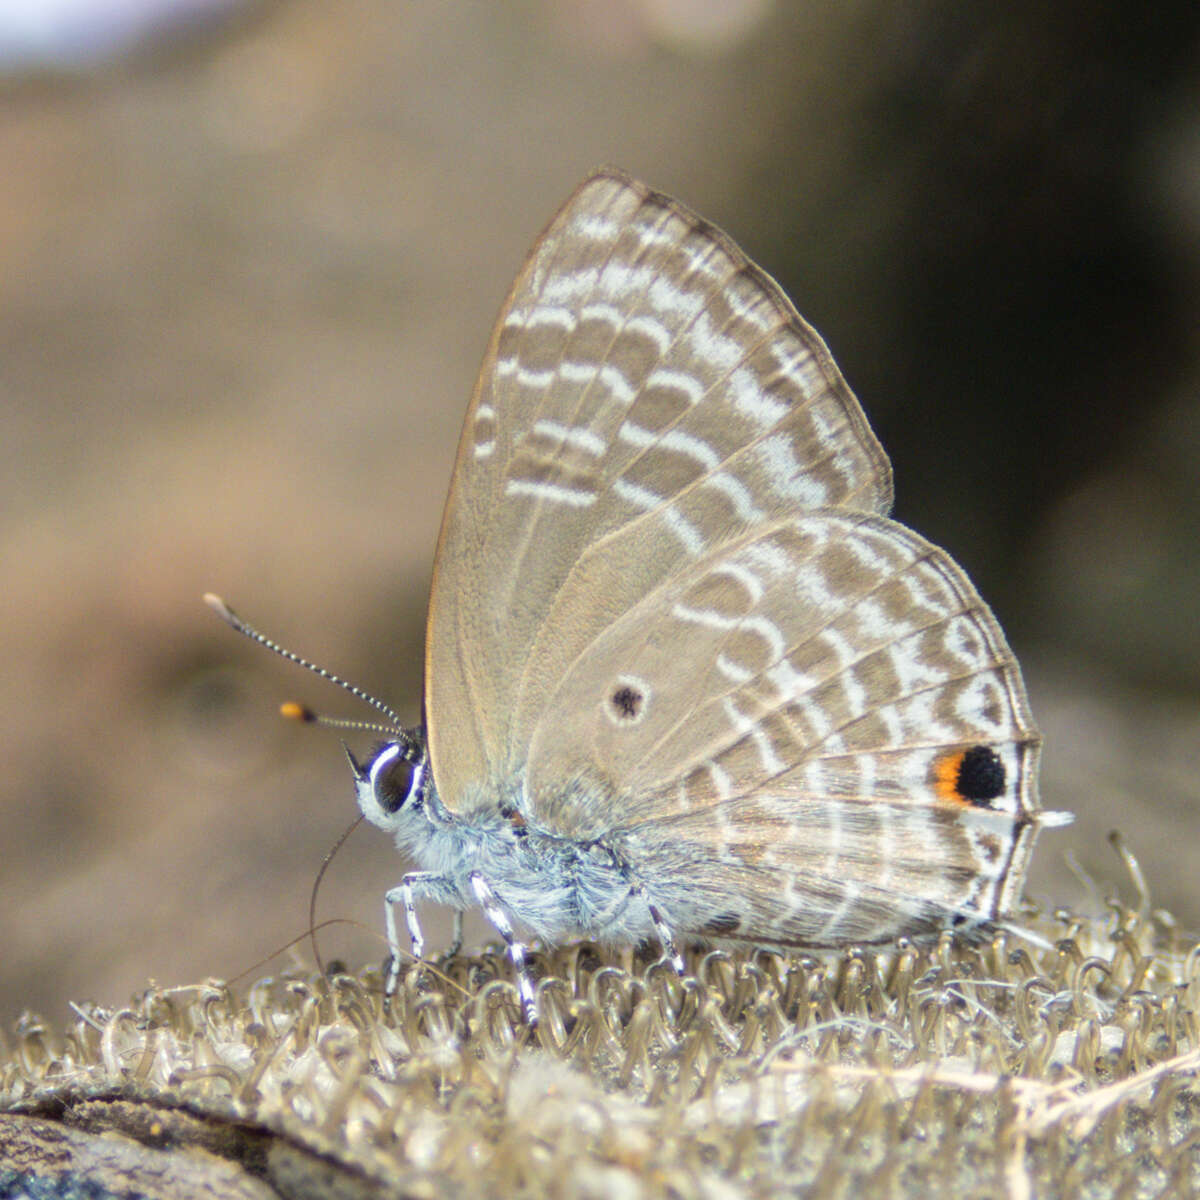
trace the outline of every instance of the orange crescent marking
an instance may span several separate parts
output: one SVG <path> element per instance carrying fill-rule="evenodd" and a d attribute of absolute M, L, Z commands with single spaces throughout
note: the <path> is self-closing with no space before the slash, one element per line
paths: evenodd
<path fill-rule="evenodd" d="M 934 763 L 934 784 L 937 795 L 943 800 L 960 804 L 970 803 L 959 793 L 959 778 L 966 751 L 960 750 L 945 754 Z"/>

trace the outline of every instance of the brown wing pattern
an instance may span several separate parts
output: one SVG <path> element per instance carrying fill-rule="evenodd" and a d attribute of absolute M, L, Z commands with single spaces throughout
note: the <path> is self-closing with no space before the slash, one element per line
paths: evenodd
<path fill-rule="evenodd" d="M 689 895 L 726 893 L 718 906 L 750 940 L 838 942 L 946 920 L 948 912 L 990 915 L 1010 906 L 1031 846 L 1039 743 L 1015 661 L 997 624 L 963 572 L 940 550 L 886 517 L 822 509 L 750 533 L 663 583 L 594 639 L 550 694 L 532 740 L 526 785 L 536 823 L 573 838 L 617 835 L 631 860 L 656 881 L 689 880 Z M 961 756 L 970 751 L 983 762 L 982 787 L 957 783 Z"/>
<path fill-rule="evenodd" d="M 496 787 L 518 777 L 552 691 L 594 642 L 666 581 L 722 554 L 725 547 L 798 511 L 837 508 L 884 514 L 891 501 L 891 468 L 819 336 L 801 319 L 776 285 L 726 237 L 676 203 L 613 171 L 585 181 L 539 239 L 501 311 L 468 412 L 438 548 L 428 634 L 426 697 L 434 775 L 452 811 L 495 802 Z"/>

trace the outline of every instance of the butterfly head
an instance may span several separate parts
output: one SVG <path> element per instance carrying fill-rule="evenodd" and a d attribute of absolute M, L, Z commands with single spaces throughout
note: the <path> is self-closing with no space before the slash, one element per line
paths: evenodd
<path fill-rule="evenodd" d="M 421 828 L 412 821 L 428 822 L 429 805 L 437 802 L 432 782 L 424 729 L 405 729 L 394 709 L 341 677 L 296 654 L 261 633 L 235 613 L 220 597 L 208 593 L 204 599 L 223 621 L 247 638 L 338 686 L 380 711 L 387 719 L 386 724 L 343 720 L 314 713 L 305 706 L 290 702 L 280 707 L 284 716 L 333 728 L 377 731 L 388 737 L 362 764 L 346 749 L 355 780 L 359 806 L 364 818 L 378 827 L 401 837 Z"/>

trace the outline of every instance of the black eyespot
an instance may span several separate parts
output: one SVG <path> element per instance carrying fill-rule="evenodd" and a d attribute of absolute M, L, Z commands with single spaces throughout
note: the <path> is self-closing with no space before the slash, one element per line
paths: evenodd
<path fill-rule="evenodd" d="M 1006 779 L 1004 764 L 994 750 L 987 746 L 977 745 L 970 748 L 963 753 L 955 784 L 957 793 L 962 799 L 978 804 L 985 804 L 1002 795 L 1005 789 Z"/>
<path fill-rule="evenodd" d="M 385 746 L 369 769 L 375 796 L 381 808 L 388 813 L 395 813 L 411 801 L 419 804 L 422 797 L 422 782 L 424 774 L 424 761 L 414 763 L 408 760 L 402 752 L 394 752 L 395 747 Z M 380 761 L 389 755 L 388 761 Z"/>
<path fill-rule="evenodd" d="M 741 916 L 735 913 L 723 913 L 715 916 L 705 922 L 701 932 L 714 936 L 724 936 L 736 933 L 741 927 Z"/>
<path fill-rule="evenodd" d="M 615 688 L 610 697 L 610 705 L 615 716 L 620 720 L 628 721 L 636 719 L 641 712 L 644 701 L 644 696 L 640 691 L 627 684 L 621 684 Z"/>

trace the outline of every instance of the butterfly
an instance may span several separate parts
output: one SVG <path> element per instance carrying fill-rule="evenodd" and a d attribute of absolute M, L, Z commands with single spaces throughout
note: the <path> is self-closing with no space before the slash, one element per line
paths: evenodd
<path fill-rule="evenodd" d="M 498 316 L 466 416 L 436 552 L 427 634 L 423 726 L 395 731 L 365 762 L 351 758 L 360 810 L 419 865 L 386 895 L 390 996 L 398 981 L 400 908 L 418 959 L 424 946 L 415 903 L 481 908 L 507 944 L 526 1017 L 537 1018 L 522 937 L 556 943 L 577 934 L 620 945 L 655 939 L 680 971 L 679 938 L 783 947 L 833 946 L 986 926 L 1016 905 L 1038 829 L 1071 819 L 1041 809 L 1036 788 L 1040 746 L 1018 665 L 994 616 L 949 554 L 887 516 L 892 500 L 891 465 L 825 345 L 773 281 L 719 229 L 620 171 L 605 169 L 584 180 L 537 240 Z M 224 618 L 264 640 L 215 600 Z"/>

